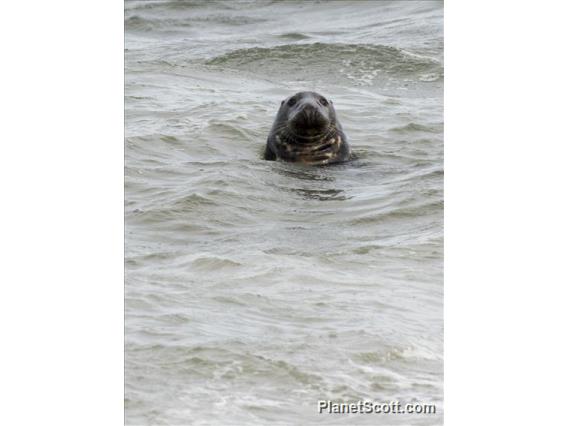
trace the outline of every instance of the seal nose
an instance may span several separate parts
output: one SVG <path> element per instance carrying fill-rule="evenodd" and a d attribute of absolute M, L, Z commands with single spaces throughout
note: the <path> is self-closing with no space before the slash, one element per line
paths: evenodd
<path fill-rule="evenodd" d="M 316 110 L 316 106 L 311 103 L 309 103 L 305 105 L 303 109 L 306 113 L 311 114 L 313 114 Z"/>
<path fill-rule="evenodd" d="M 302 103 L 298 105 L 291 122 L 295 132 L 299 134 L 316 133 L 326 126 L 328 122 L 328 118 L 322 114 L 321 107 L 315 102 L 310 99 L 305 99 Z"/>
<path fill-rule="evenodd" d="M 302 113 L 307 123 L 311 123 L 315 121 L 316 121 L 318 110 L 316 106 L 310 103 L 308 103 L 304 105 L 302 109 Z"/>

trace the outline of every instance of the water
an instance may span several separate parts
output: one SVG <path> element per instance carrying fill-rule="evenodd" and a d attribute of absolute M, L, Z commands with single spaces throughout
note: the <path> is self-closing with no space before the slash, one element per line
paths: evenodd
<path fill-rule="evenodd" d="M 125 169 L 126 261 L 125 308 L 125 412 L 127 424 L 442 424 L 443 407 L 443 2 L 325 2 L 283 1 L 261 2 L 206 2 L 128 1 L 125 5 Z M 264 161 L 260 155 L 281 99 L 301 90 L 314 90 L 332 99 L 357 160 L 333 167 L 311 167 Z M 415 402 L 436 404 L 436 415 L 318 415 L 317 400 L 340 401 Z"/>

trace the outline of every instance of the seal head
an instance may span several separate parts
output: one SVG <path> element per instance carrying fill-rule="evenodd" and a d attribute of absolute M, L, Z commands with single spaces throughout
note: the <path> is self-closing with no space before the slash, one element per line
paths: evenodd
<path fill-rule="evenodd" d="M 322 165 L 346 161 L 350 158 L 350 149 L 347 143 L 347 139 L 336 116 L 332 101 L 315 92 L 299 92 L 281 102 L 275 121 L 269 134 L 264 155 L 265 160 L 275 160 L 279 159 L 290 162 L 298 162 L 313 165 Z"/>

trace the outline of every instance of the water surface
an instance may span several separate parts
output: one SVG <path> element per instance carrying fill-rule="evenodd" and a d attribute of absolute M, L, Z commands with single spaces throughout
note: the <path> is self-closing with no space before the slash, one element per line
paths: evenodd
<path fill-rule="evenodd" d="M 319 2 L 315 1 L 213 2 L 126 1 L 125 8 L 125 193 L 126 201 L 125 366 L 126 424 L 442 424 L 443 407 L 443 48 L 443 2 Z M 332 99 L 357 159 L 351 163 L 329 167 L 310 167 L 261 160 L 261 152 L 281 99 L 301 90 L 314 90 Z M 423 402 L 436 404 L 437 415 L 317 415 L 317 400 Z"/>

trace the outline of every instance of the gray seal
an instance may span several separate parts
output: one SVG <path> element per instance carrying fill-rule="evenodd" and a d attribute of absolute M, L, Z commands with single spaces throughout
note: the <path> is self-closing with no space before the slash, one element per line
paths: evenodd
<path fill-rule="evenodd" d="M 323 165 L 347 161 L 352 156 L 346 137 L 338 120 L 332 101 L 315 92 L 299 92 L 281 102 L 276 118 L 268 137 L 264 155 L 265 160 L 279 160 L 302 163 L 310 165 Z"/>

